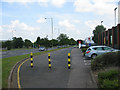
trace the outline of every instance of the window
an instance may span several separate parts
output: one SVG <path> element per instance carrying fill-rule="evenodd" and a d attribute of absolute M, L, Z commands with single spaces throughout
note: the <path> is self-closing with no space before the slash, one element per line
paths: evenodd
<path fill-rule="evenodd" d="M 100 47 L 97 47 L 96 50 L 104 50 Z"/>
<path fill-rule="evenodd" d="M 93 48 L 95 50 L 98 48 Z"/>
<path fill-rule="evenodd" d="M 91 51 L 90 47 L 89 49 L 88 47 L 88 51 Z"/>
<path fill-rule="evenodd" d="M 108 47 L 103 47 L 104 50 L 112 50 L 112 48 Z"/>

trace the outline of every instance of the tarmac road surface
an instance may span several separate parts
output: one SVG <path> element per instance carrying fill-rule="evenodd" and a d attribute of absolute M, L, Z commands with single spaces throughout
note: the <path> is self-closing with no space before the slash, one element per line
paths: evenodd
<path fill-rule="evenodd" d="M 0 58 L 6 58 L 14 56 L 25 55 L 26 54 L 30 54 L 30 52 L 31 52 L 35 53 L 40 52 L 38 48 L 37 49 L 35 48 L 36 49 L 31 49 L 23 50 L 25 49 L 21 50 L 15 50 L 5 51 L 1 52 L 0 50 Z M 56 49 L 58 47 L 54 47 L 53 49 Z M 49 49 L 47 50 L 51 50 L 52 48 L 47 48 Z"/>
<path fill-rule="evenodd" d="M 33 68 L 30 67 L 30 60 L 25 62 L 21 67 L 20 70 L 19 79 L 20 77 L 20 84 L 21 88 L 97 88 L 97 86 L 96 82 L 94 82 L 93 78 L 90 71 L 90 61 L 85 61 L 80 50 L 81 49 L 75 48 L 65 48 L 67 49 L 63 49 L 49 53 L 51 54 L 51 60 L 52 66 L 50 70 L 48 67 L 48 54 L 46 54 L 40 55 L 34 58 L 33 63 Z M 67 64 L 68 66 L 68 53 L 71 53 L 71 69 L 68 69 Z M 17 87 L 16 83 L 18 82 L 15 76 L 13 82 L 14 87 Z M 17 77 L 16 71 L 17 73 L 17 68 L 14 72 L 14 76 L 15 74 Z M 87 62 L 88 64 L 85 63 Z"/>

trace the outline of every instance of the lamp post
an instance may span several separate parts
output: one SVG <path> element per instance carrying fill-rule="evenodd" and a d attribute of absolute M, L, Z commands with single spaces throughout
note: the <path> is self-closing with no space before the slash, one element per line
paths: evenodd
<path fill-rule="evenodd" d="M 15 31 L 17 30 L 12 30 L 12 40 L 14 36 L 14 31 Z"/>
<path fill-rule="evenodd" d="M 51 24 L 52 34 L 52 50 L 53 48 L 53 18 L 44 18 L 46 19 L 50 19 L 51 20 Z"/>
<path fill-rule="evenodd" d="M 101 21 L 101 26 L 103 22 L 104 21 Z"/>
<path fill-rule="evenodd" d="M 114 10 L 115 16 L 115 27 L 116 25 L 116 14 L 117 6 Z"/>

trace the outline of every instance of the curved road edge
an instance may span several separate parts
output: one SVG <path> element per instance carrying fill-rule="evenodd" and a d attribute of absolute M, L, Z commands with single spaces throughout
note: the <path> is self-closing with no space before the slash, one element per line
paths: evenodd
<path fill-rule="evenodd" d="M 8 78 L 8 88 L 12 88 L 13 87 L 12 82 L 13 81 L 12 78 L 13 73 L 16 67 L 24 61 L 28 59 L 29 59 L 29 57 L 24 59 L 20 61 L 19 61 L 15 64 L 10 72 L 10 74 Z"/>

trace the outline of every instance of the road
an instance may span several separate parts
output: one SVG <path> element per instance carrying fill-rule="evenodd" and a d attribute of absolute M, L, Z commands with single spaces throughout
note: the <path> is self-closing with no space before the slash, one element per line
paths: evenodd
<path fill-rule="evenodd" d="M 8 58 L 9 57 L 21 55 L 30 54 L 30 52 L 31 52 L 35 53 L 40 52 L 38 48 L 36 49 L 31 49 L 23 50 L 25 49 L 21 50 L 15 50 L 5 51 L 1 52 L 0 50 L 0 58 Z M 47 49 L 49 50 L 53 49 L 51 48 Z M 57 48 L 52 48 L 55 49 Z"/>
<path fill-rule="evenodd" d="M 20 71 L 19 77 L 20 79 L 20 84 L 21 88 L 97 88 L 97 86 L 93 79 L 90 70 L 91 72 L 90 65 L 90 60 L 84 60 L 83 56 L 82 58 L 82 54 L 80 50 L 81 49 L 75 48 L 66 48 L 68 49 L 64 49 L 57 51 L 51 52 L 51 57 L 52 67 L 50 70 L 48 67 L 48 55 L 46 54 L 40 55 L 36 57 L 35 57 L 33 62 L 34 64 L 33 68 L 30 67 L 30 61 L 27 61 L 21 66 Z M 16 84 L 18 81 L 16 79 L 17 74 L 16 73 L 17 68 L 14 72 L 13 79 L 14 77 L 13 83 L 14 87 L 17 87 L 17 84 Z M 68 53 L 71 53 L 71 69 L 68 69 L 67 65 L 68 63 Z"/>

